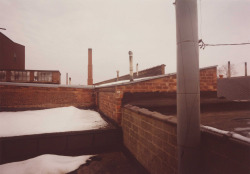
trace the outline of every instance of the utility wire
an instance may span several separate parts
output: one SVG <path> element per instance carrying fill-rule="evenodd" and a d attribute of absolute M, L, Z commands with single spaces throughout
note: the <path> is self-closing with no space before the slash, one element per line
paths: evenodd
<path fill-rule="evenodd" d="M 250 43 L 239 43 L 225 44 L 209 44 L 203 43 L 205 42 L 201 39 L 198 41 L 200 49 L 205 49 L 205 47 L 210 46 L 235 46 L 246 45 L 250 45 Z"/>

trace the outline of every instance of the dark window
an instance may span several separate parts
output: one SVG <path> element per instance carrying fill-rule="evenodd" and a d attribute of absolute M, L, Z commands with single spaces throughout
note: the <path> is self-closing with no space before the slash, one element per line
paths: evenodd
<path fill-rule="evenodd" d="M 0 71 L 0 81 L 6 81 L 6 71 Z"/>

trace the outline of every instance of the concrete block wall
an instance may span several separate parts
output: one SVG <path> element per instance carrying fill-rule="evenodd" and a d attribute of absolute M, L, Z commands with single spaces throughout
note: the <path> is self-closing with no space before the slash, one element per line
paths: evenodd
<path fill-rule="evenodd" d="M 121 109 L 122 101 L 124 93 L 147 92 L 170 92 L 168 93 L 176 92 L 176 84 L 177 86 L 176 74 L 171 74 L 169 75 L 161 76 L 157 78 L 142 81 L 138 82 L 134 82 L 120 85 L 113 85 L 109 87 L 101 87 L 96 89 L 97 95 L 101 97 L 97 103 L 100 112 L 104 113 L 107 116 L 119 124 L 121 123 Z M 212 67 L 204 68 L 200 70 L 200 87 L 201 91 L 217 91 L 217 66 Z M 105 96 L 109 97 L 107 100 Z M 106 94 L 108 90 L 109 94 Z"/>
<path fill-rule="evenodd" d="M 173 174 L 177 173 L 177 139 L 176 135 L 177 133 L 176 118 L 172 116 L 165 116 L 161 114 L 155 112 L 151 112 L 145 109 L 129 105 L 127 105 L 123 108 L 122 117 L 123 143 L 127 148 L 142 165 L 152 174 Z"/>
<path fill-rule="evenodd" d="M 176 117 L 163 115 L 156 112 L 152 112 L 145 109 L 129 105 L 126 105 L 122 110 L 122 119 L 123 141 L 124 144 L 133 155 L 151 174 L 172 174 L 177 173 L 178 169 L 177 148 L 177 121 Z M 219 132 L 214 132 L 206 128 L 201 126 L 201 152 L 200 164 L 201 174 L 249 174 L 250 168 L 249 161 L 250 163 L 250 143 L 240 139 L 234 138 L 228 134 L 223 134 Z"/>
<path fill-rule="evenodd" d="M 52 108 L 57 107 L 72 106 L 86 108 L 95 107 L 95 97 L 93 89 L 80 88 L 60 87 L 61 86 L 55 87 L 44 87 L 43 85 L 39 86 L 39 85 L 34 86 L 27 84 L 24 86 L 20 86 L 20 83 L 18 86 L 14 84 L 10 85 L 0 85 L 0 110 L 14 110 L 35 109 Z"/>

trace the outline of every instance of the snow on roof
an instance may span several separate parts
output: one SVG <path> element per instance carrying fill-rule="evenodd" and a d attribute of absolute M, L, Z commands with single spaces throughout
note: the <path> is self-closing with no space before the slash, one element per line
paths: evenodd
<path fill-rule="evenodd" d="M 250 138 L 246 137 L 243 136 L 234 132 L 221 130 L 213 127 L 207 126 L 202 125 L 201 127 L 205 128 L 207 130 L 221 134 L 225 135 L 229 137 L 233 137 L 234 138 L 245 142 L 250 143 Z"/>
<path fill-rule="evenodd" d="M 88 155 L 73 157 L 68 156 L 50 155 L 46 154 L 48 155 L 43 155 L 30 159 L 24 161 L 9 163 L 1 165 L 0 166 L 0 173 L 3 174 L 12 174 L 16 173 L 21 174 L 33 174 L 37 173 L 42 174 L 58 174 L 67 173 L 71 172 L 75 170 L 81 165 L 86 163 L 86 161 L 93 155 Z"/>
<path fill-rule="evenodd" d="M 31 83 L 22 83 L 6 82 L 0 82 L 0 85 L 4 85 L 19 86 L 26 86 L 41 87 L 49 87 L 56 88 L 60 87 L 71 88 L 80 88 L 89 89 L 93 89 L 93 86 L 91 85 L 69 85 L 53 84 L 47 84 Z"/>
<path fill-rule="evenodd" d="M 132 81 L 128 80 L 124 80 L 115 82 L 108 83 L 99 85 L 95 85 L 95 88 L 106 87 L 114 86 L 119 85 L 124 85 L 136 83 L 149 80 L 160 78 L 169 76 L 174 75 L 176 74 L 174 73 L 172 74 L 167 74 L 154 76 L 139 78 L 135 79 Z"/>
<path fill-rule="evenodd" d="M 72 107 L 66 107 L 50 109 L 31 111 L 7 112 L 0 112 L 0 137 L 5 137 L 26 135 L 58 132 L 76 131 L 97 129 L 105 127 L 108 123 L 102 119 L 99 113 L 89 110 L 82 110 L 71 106 Z"/>

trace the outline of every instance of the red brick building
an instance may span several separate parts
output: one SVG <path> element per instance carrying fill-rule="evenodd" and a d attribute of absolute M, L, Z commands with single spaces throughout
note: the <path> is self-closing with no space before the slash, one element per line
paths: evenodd
<path fill-rule="evenodd" d="M 0 69 L 5 70 L 25 70 L 25 46 L 22 45 L 14 42 L 6 36 L 0 32 Z"/>
<path fill-rule="evenodd" d="M 60 79 L 61 75 L 59 71 L 53 71 L 55 70 L 50 71 L 44 70 L 25 70 L 25 46 L 19 44 L 14 42 L 2 33 L 0 31 L 0 82 L 7 82 L 28 83 L 40 83 L 55 84 L 59 84 L 61 83 Z"/>

